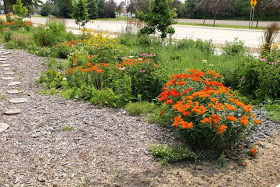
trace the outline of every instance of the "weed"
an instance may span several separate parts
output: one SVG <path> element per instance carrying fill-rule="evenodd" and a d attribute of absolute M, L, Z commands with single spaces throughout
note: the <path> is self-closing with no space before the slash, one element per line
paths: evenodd
<path fill-rule="evenodd" d="M 73 130 L 73 127 L 67 126 L 65 126 L 61 129 L 64 131 L 69 131 Z"/>

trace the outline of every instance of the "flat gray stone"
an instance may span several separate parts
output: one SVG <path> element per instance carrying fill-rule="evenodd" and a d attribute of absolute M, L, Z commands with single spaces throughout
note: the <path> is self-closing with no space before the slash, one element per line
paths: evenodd
<path fill-rule="evenodd" d="M 7 59 L 7 57 L 0 57 L 0 61 L 6 61 Z"/>
<path fill-rule="evenodd" d="M 7 93 L 12 94 L 16 94 L 20 93 L 20 91 L 15 89 L 13 90 L 8 90 Z"/>
<path fill-rule="evenodd" d="M 2 55 L 6 55 L 10 54 L 10 52 L 6 52 L 6 51 L 2 53 Z"/>
<path fill-rule="evenodd" d="M 4 70 L 9 71 L 11 69 L 9 68 L 1 68 Z"/>
<path fill-rule="evenodd" d="M 8 86 L 12 86 L 19 85 L 22 83 L 20 82 L 12 82 L 8 84 Z"/>
<path fill-rule="evenodd" d="M 8 64 L 1 64 L 0 67 L 10 67 L 12 65 Z"/>
<path fill-rule="evenodd" d="M 10 103 L 14 103 L 14 104 L 27 102 L 29 100 L 26 98 L 14 98 L 9 100 Z"/>
<path fill-rule="evenodd" d="M 3 113 L 7 115 L 13 115 L 18 114 L 22 112 L 21 109 L 13 108 L 15 109 L 9 109 L 4 111 Z"/>
<path fill-rule="evenodd" d="M 0 123 L 0 133 L 8 129 L 9 127 L 9 125 L 5 123 Z"/>
<path fill-rule="evenodd" d="M 13 80 L 15 78 L 13 77 L 3 77 L 0 79 L 5 80 Z"/>
<path fill-rule="evenodd" d="M 14 72 L 6 72 L 3 74 L 8 75 L 14 75 L 16 73 Z"/>

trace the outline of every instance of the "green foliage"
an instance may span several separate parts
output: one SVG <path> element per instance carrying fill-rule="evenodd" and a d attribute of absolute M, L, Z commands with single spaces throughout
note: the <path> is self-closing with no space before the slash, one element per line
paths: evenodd
<path fill-rule="evenodd" d="M 28 10 L 26 7 L 24 7 L 21 1 L 22 0 L 16 0 L 16 4 L 14 6 L 13 4 L 13 9 L 14 13 L 18 16 L 21 21 L 22 21 L 23 18 L 26 17 Z"/>
<path fill-rule="evenodd" d="M 98 17 L 98 1 L 96 0 L 88 0 L 88 8 L 89 18 L 92 19 L 97 19 Z"/>
<path fill-rule="evenodd" d="M 84 27 L 87 22 L 89 21 L 89 17 L 87 7 L 87 2 L 86 4 L 85 0 L 73 0 L 73 12 L 72 17 L 74 18 L 77 25 Z"/>
<path fill-rule="evenodd" d="M 221 48 L 223 49 L 225 55 L 235 56 L 237 55 L 244 56 L 247 51 L 246 47 L 244 46 L 244 42 L 240 40 L 237 39 L 239 38 L 234 38 L 234 41 L 232 42 L 226 41 L 226 46 Z"/>
<path fill-rule="evenodd" d="M 262 102 L 262 103 L 259 104 L 260 107 L 267 111 L 268 111 L 269 115 L 268 114 L 269 119 L 270 119 L 275 122 L 278 123 L 280 122 L 280 101 L 278 100 L 273 100 L 275 101 L 271 100 L 267 99 L 267 100 Z"/>
<path fill-rule="evenodd" d="M 152 0 L 151 4 L 147 13 L 140 12 L 139 15 L 139 19 L 142 21 L 146 22 L 147 26 L 145 26 L 139 31 L 143 34 L 148 34 L 146 35 L 155 34 L 158 30 L 160 33 L 160 37 L 162 38 L 166 38 L 168 33 L 169 34 L 174 34 L 175 32 L 174 28 L 171 25 L 177 22 L 174 19 L 176 16 L 175 10 L 172 10 L 170 6 L 172 5 L 173 0 Z"/>
<path fill-rule="evenodd" d="M 53 15 L 55 14 L 53 13 L 57 10 L 55 10 L 55 6 L 51 3 L 48 1 L 41 7 L 40 15 L 43 16 L 48 16 L 52 14 Z"/>
<path fill-rule="evenodd" d="M 42 83 L 44 87 L 49 89 L 53 88 L 58 89 L 62 87 L 62 82 L 64 77 L 58 72 L 54 70 L 50 69 L 45 72 L 43 72 L 39 79 L 37 81 L 38 84 L 40 84 Z"/>
<path fill-rule="evenodd" d="M 257 60 L 253 59 L 241 62 L 236 70 L 239 81 L 239 92 L 253 99 L 258 103 L 265 100 L 269 98 L 272 99 L 276 99 L 280 98 L 280 63 L 270 64 L 272 62 L 262 61 L 266 59 L 262 58 Z"/>
<path fill-rule="evenodd" d="M 228 160 L 225 156 L 224 154 L 221 154 L 218 160 L 219 160 L 219 163 L 220 167 L 223 167 Z"/>
<path fill-rule="evenodd" d="M 68 41 L 74 39 L 74 35 L 70 32 L 67 32 L 64 24 L 58 21 L 54 20 L 48 20 L 46 24 L 46 26 L 41 26 L 36 28 L 34 32 L 34 39 L 38 45 L 42 47 L 45 46 L 52 46 L 56 43 Z"/>
<path fill-rule="evenodd" d="M 8 31 L 4 32 L 4 40 L 5 42 L 9 42 L 11 40 L 12 32 L 11 31 Z"/>
<path fill-rule="evenodd" d="M 64 131 L 69 131 L 73 130 L 73 127 L 67 126 L 65 126 L 61 129 Z"/>
<path fill-rule="evenodd" d="M 214 52 L 215 47 L 212 43 L 212 40 L 207 41 L 199 40 L 201 39 L 196 40 L 188 39 L 184 39 L 175 44 L 178 50 L 190 49 L 194 49 L 195 48 L 200 50 L 208 54 L 213 54 Z"/>
<path fill-rule="evenodd" d="M 158 144 L 154 144 L 150 146 L 150 149 L 152 153 L 152 155 L 158 158 L 162 164 L 167 165 L 170 163 L 171 163 L 190 160 L 193 161 L 197 160 L 200 157 L 198 156 L 188 148 L 184 146 L 178 145 L 172 145 Z"/>
<path fill-rule="evenodd" d="M 154 110 L 158 108 L 158 106 L 153 103 L 150 103 L 146 101 L 142 101 L 144 102 L 138 102 L 134 103 L 130 102 L 125 106 L 126 110 L 132 115 L 136 115 L 152 113 Z"/>

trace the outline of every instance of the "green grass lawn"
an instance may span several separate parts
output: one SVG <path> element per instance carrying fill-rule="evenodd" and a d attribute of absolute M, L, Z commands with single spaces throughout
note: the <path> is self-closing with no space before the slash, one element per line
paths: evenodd
<path fill-rule="evenodd" d="M 227 28 L 242 29 L 249 29 L 249 26 L 238 25 L 234 25 L 220 24 L 216 24 L 215 27 L 222 28 Z M 185 25 L 196 26 L 209 27 L 213 27 L 213 24 L 207 24 L 195 23 L 191 23 L 179 22 L 176 24 L 181 25 Z M 254 30 L 263 30 L 267 27 L 253 27 Z"/>

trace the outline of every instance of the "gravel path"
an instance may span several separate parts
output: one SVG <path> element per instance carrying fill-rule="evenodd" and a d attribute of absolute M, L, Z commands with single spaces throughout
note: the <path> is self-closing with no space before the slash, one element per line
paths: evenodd
<path fill-rule="evenodd" d="M 269 186 L 280 183 L 279 125 L 271 122 L 267 123 L 266 118 L 261 118 L 265 124 L 254 137 L 261 150 L 260 158 L 253 160 L 248 160 L 248 167 L 239 167 L 234 162 L 225 168 L 219 168 L 216 161 L 212 162 L 175 164 L 167 168 L 158 164 L 148 151 L 148 146 L 153 143 L 173 143 L 177 141 L 174 135 L 170 130 L 161 128 L 160 126 L 143 123 L 140 117 L 129 116 L 123 109 L 100 108 L 88 103 L 76 102 L 53 96 L 47 96 L 38 94 L 39 87 L 35 84 L 35 80 L 45 68 L 42 64 L 44 58 L 35 56 L 19 50 L 8 50 L 12 53 L 8 55 L 7 61 L 0 62 L 0 90 L 1 95 L 0 111 L 12 108 L 17 108 L 23 111 L 18 115 L 0 115 L 0 123 L 6 123 L 11 126 L 5 131 L 0 133 L 0 186 L 81 186 L 85 185 L 92 186 L 183 186 L 191 185 L 222 186 L 229 184 L 243 186 L 248 183 L 253 186 L 258 186 L 262 185 Z M 8 100 L 16 97 L 29 99 L 25 103 L 11 104 Z M 6 92 L 12 89 L 17 89 L 22 93 L 16 94 L 10 94 Z M 8 84 L 15 81 L 20 81 L 22 85 L 8 86 Z M 7 80 L 2 77 L 14 77 L 14 80 Z M 63 130 L 64 127 L 72 127 L 72 130 Z M 15 71 L 15 75 L 5 75 Z M 2 67 L 3 64 L 10 64 L 10 66 Z M 231 180 L 226 176 L 231 174 Z M 259 181 L 254 181 L 252 175 Z M 266 138 L 276 135 L 272 138 Z"/>
<path fill-rule="evenodd" d="M 35 84 L 36 79 L 45 68 L 41 65 L 44 58 L 34 56 L 29 54 L 24 51 L 11 51 L 7 61 L 12 66 L 7 70 L 0 69 L 0 77 L 4 77 L 5 71 L 15 71 L 15 79 L 23 82 L 24 84 L 12 87 L 24 92 L 19 96 L 23 98 L 29 98 L 27 102 L 20 104 L 10 104 L 7 99 L 19 97 L 5 92 L 10 89 L 7 85 L 11 80 L 0 80 L 1 93 L 8 96 L 0 104 L 1 110 L 17 107 L 23 111 L 20 115 L 0 115 L 0 121 L 9 124 L 10 128 L 6 131 L 0 134 L 0 152 L 1 158 L 0 171 L 0 186 L 7 184 L 13 185 L 16 184 L 37 185 L 42 184 L 58 184 L 68 185 L 78 183 L 86 176 L 94 176 L 94 181 L 99 182 L 105 182 L 108 175 L 118 172 L 135 172 L 157 167 L 157 164 L 148 151 L 148 146 L 153 143 L 158 142 L 173 142 L 173 134 L 162 130 L 159 126 L 142 123 L 140 118 L 125 115 L 125 111 L 119 109 L 105 108 L 98 108 L 88 103 L 76 102 L 55 97 L 41 95 L 37 93 L 38 88 Z M 73 130 L 62 130 L 65 126 L 73 127 Z"/>

